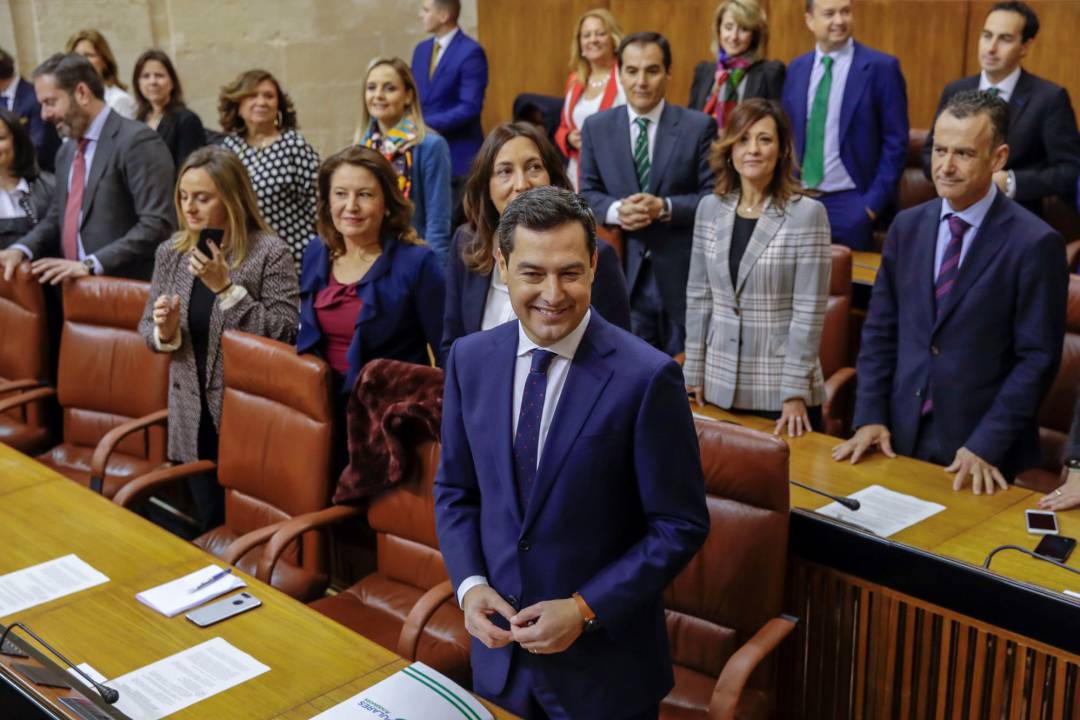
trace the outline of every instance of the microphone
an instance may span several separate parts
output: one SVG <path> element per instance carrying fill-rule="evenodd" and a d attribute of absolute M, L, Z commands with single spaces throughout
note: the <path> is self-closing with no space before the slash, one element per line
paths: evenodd
<path fill-rule="evenodd" d="M 789 479 L 789 483 L 796 486 L 816 494 L 820 495 L 840 504 L 852 511 L 860 510 L 861 504 L 859 500 L 845 496 L 835 495 L 807 485 L 800 482 Z"/>
<path fill-rule="evenodd" d="M 113 704 L 119 700 L 119 692 L 115 689 L 107 686 L 94 680 L 24 624 L 15 622 L 7 626 L 0 638 L 1 647 L 14 627 L 18 627 L 61 660 L 97 691 L 106 703 Z"/>
<path fill-rule="evenodd" d="M 1033 558 L 1050 564 L 1073 573 L 1080 575 L 1080 570 L 1050 558 L 1038 554 L 1021 546 L 1007 544 L 995 548 L 988 554 L 983 564 L 983 569 L 989 569 L 991 561 L 996 554 L 1004 550 L 1012 550 L 1021 552 Z"/>

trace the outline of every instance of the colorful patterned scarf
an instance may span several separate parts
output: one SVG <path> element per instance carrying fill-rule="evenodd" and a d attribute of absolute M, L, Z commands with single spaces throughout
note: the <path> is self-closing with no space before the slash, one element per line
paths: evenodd
<path fill-rule="evenodd" d="M 410 196 L 412 183 L 411 179 L 413 162 L 412 149 L 417 143 L 417 128 L 415 123 L 410 117 L 406 116 L 383 137 L 376 119 L 372 121 L 360 143 L 363 146 L 378 150 L 392 164 L 398 176 L 400 189 L 406 197 Z"/>
<path fill-rule="evenodd" d="M 738 87 L 752 63 L 742 56 L 729 57 L 725 51 L 721 50 L 718 57 L 713 91 L 709 97 L 703 110 L 707 114 L 715 115 L 720 132 L 724 129 L 726 120 L 734 109 L 738 102 Z"/>

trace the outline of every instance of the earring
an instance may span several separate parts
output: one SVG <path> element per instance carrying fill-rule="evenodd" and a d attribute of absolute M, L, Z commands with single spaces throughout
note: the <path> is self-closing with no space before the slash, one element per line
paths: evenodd
<path fill-rule="evenodd" d="M 284 121 L 283 116 L 283 112 L 279 110 L 275 119 L 275 128 L 281 129 Z"/>

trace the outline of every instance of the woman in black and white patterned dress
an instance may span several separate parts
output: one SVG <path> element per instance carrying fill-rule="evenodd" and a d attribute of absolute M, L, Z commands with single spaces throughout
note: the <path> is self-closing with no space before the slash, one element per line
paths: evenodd
<path fill-rule="evenodd" d="M 292 102 L 269 71 L 248 70 L 222 89 L 219 98 L 220 123 L 226 134 L 221 143 L 237 155 L 248 172 L 257 197 L 260 210 L 270 225 L 287 244 L 299 269 L 305 247 L 315 232 L 316 180 L 320 160 L 319 155 L 297 131 L 297 118 Z"/>

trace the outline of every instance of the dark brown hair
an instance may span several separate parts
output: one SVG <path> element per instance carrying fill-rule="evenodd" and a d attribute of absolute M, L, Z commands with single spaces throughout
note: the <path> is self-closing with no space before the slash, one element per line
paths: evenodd
<path fill-rule="evenodd" d="M 494 257 L 492 240 L 499 222 L 499 214 L 491 198 L 489 188 L 497 155 L 504 145 L 511 140 L 520 137 L 528 138 L 536 145 L 551 185 L 569 190 L 573 188 L 560 155 L 545 135 L 531 123 L 516 122 L 499 125 L 489 133 L 477 154 L 466 184 L 463 201 L 466 219 L 474 231 L 473 237 L 462 247 L 462 259 L 469 270 L 483 274 L 491 272 L 494 265 Z"/>
<path fill-rule="evenodd" d="M 731 159 L 733 146 L 748 132 L 749 128 L 761 119 L 772 117 L 776 125 L 779 154 L 774 172 L 766 190 L 767 195 L 777 207 L 782 208 L 794 195 L 801 194 L 801 187 L 794 175 L 797 168 L 794 153 L 791 125 L 780 104 L 772 100 L 753 98 L 740 103 L 729 118 L 722 136 L 714 142 L 710 150 L 709 162 L 716 176 L 714 191 L 717 196 L 724 197 L 741 189 L 740 177 Z"/>
<path fill-rule="evenodd" d="M 992 151 L 1006 142 L 1009 118 L 1008 104 L 1001 98 L 989 92 L 975 89 L 958 92 L 950 98 L 942 110 L 942 114 L 946 112 L 958 119 L 963 119 L 981 114 L 987 115 L 991 123 L 992 137 L 992 145 L 988 151 Z"/>
<path fill-rule="evenodd" d="M 0 120 L 6 127 L 11 136 L 14 149 L 11 172 L 16 177 L 28 180 L 32 180 L 38 177 L 39 173 L 34 146 L 27 127 L 15 113 L 0 107 Z"/>
<path fill-rule="evenodd" d="M 298 129 L 297 115 L 290 97 L 285 93 L 276 78 L 266 70 L 254 69 L 242 73 L 233 81 L 222 88 L 219 95 L 219 121 L 224 132 L 232 134 L 240 134 L 246 131 L 245 121 L 239 115 L 239 106 L 244 99 L 254 94 L 258 85 L 267 80 L 273 83 L 276 89 L 278 98 L 279 122 L 276 127 L 282 132 Z"/>
<path fill-rule="evenodd" d="M 139 77 L 148 61 L 157 61 L 164 67 L 171 81 L 172 85 L 169 100 L 164 109 L 164 113 L 170 113 L 185 107 L 181 83 L 174 67 L 168 55 L 163 51 L 156 49 L 149 49 L 142 53 L 135 63 L 132 80 L 133 92 L 137 104 L 136 119 L 143 122 L 149 116 L 153 109 L 150 103 L 144 96 L 139 87 Z"/>
<path fill-rule="evenodd" d="M 379 152 L 370 148 L 358 146 L 349 146 L 325 160 L 319 168 L 317 182 L 316 229 L 322 242 L 329 248 L 332 257 L 338 257 L 345 252 L 344 238 L 337 230 L 333 222 L 330 205 L 330 195 L 332 178 L 337 169 L 343 165 L 365 168 L 374 175 L 382 191 L 387 214 L 382 223 L 380 235 L 384 237 L 388 235 L 403 243 L 415 245 L 423 244 L 412 225 L 413 204 L 399 189 L 397 174 L 390 162 Z"/>

